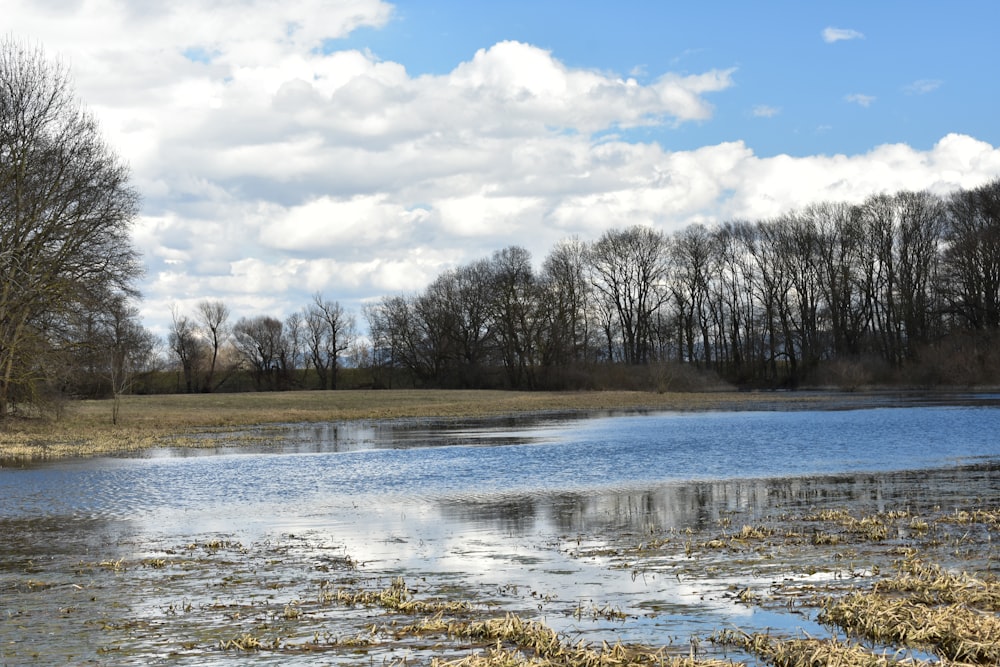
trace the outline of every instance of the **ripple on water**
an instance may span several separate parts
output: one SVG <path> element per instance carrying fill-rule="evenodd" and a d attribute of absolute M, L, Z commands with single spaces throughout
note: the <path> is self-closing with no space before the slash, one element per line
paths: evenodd
<path fill-rule="evenodd" d="M 627 548 L 654 535 L 681 542 L 689 530 L 705 536 L 728 524 L 754 523 L 776 513 L 798 514 L 814 508 L 851 506 L 860 514 L 895 507 L 946 512 L 973 497 L 1000 503 L 1000 409 L 967 407 L 926 407 L 836 412 L 672 414 L 566 421 L 519 430 L 507 422 L 498 434 L 478 428 L 346 431 L 319 427 L 309 437 L 334 439 L 337 443 L 292 443 L 291 451 L 104 459 L 58 463 L 20 470 L 0 469 L 0 533 L 15 536 L 0 546 L 0 587 L 39 616 L 79 605 L 81 617 L 118 618 L 127 613 L 102 604 L 118 598 L 173 631 L 186 628 L 163 615 L 163 609 L 195 595 L 198 585 L 236 604 L 252 590 L 219 587 L 219 570 L 185 572 L 179 565 L 167 578 L 141 560 L 158 556 L 168 563 L 194 543 L 197 564 L 212 563 L 213 552 L 201 546 L 222 536 L 249 549 L 225 551 L 229 563 L 273 576 L 287 599 L 313 597 L 317 568 L 348 555 L 362 564 L 359 576 L 375 578 L 403 575 L 430 588 L 459 587 L 470 595 L 500 599 L 506 607 L 541 615 L 555 628 L 587 638 L 659 642 L 665 637 L 680 641 L 726 624 L 816 631 L 810 617 L 736 604 L 732 589 L 757 575 L 689 577 L 684 553 L 649 561 L 641 571 L 629 562 Z M 79 585 L 82 570 L 103 586 L 99 595 L 31 597 L 23 586 L 28 577 L 54 587 Z M 609 606 L 623 608 L 627 621 L 584 617 Z M 83 630 L 66 641 L 91 648 L 93 637 Z M 130 568 L 121 572 L 98 563 L 121 560 Z"/>

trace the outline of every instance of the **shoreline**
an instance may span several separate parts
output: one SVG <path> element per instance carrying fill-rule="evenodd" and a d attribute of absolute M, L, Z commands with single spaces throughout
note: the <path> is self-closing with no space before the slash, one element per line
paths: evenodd
<path fill-rule="evenodd" d="M 945 390 L 883 389 L 859 392 L 829 390 L 672 392 L 610 391 L 542 392 L 486 390 L 418 390 L 360 390 L 225 394 L 190 394 L 127 396 L 121 398 L 118 426 L 111 423 L 112 400 L 75 401 L 67 405 L 60 416 L 52 418 L 18 418 L 0 426 L 0 468 L 54 459 L 128 453 L 156 447 L 212 447 L 220 443 L 205 434 L 292 424 L 419 419 L 462 420 L 553 414 L 653 411 L 770 411 L 824 409 L 858 409 L 924 404 L 929 405 L 1000 401 L 991 389 Z"/>

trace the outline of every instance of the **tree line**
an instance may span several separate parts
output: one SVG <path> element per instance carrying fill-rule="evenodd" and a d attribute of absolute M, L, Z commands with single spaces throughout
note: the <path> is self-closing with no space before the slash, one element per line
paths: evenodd
<path fill-rule="evenodd" d="M 557 389 L 621 387 L 655 389 L 682 388 L 720 381 L 740 387 L 793 388 L 803 384 L 851 387 L 867 383 L 972 384 L 995 381 L 1000 359 L 992 344 L 1000 331 L 1000 178 L 973 189 L 961 189 L 946 196 L 907 191 L 875 194 L 860 203 L 825 202 L 762 221 L 734 220 L 711 226 L 694 224 L 670 235 L 644 225 L 610 229 L 593 242 L 571 237 L 555 245 L 536 269 L 529 251 L 513 245 L 478 260 L 446 270 L 421 292 L 384 296 L 361 309 L 368 335 L 359 331 L 356 314 L 317 293 L 311 303 L 283 318 L 262 314 L 233 321 L 223 301 L 203 300 L 191 315 L 174 312 L 166 347 L 178 382 L 158 389 L 179 391 L 336 389 L 345 370 L 350 376 L 346 386 L 401 387 Z"/>
<path fill-rule="evenodd" d="M 991 346 L 1000 327 L 1000 179 L 970 190 L 959 190 L 946 197 L 911 191 L 874 194 L 861 203 L 820 203 L 770 219 L 729 221 L 710 227 L 697 223 L 669 236 L 645 225 L 609 230 L 593 243 L 570 238 L 552 249 L 536 272 L 527 251 L 514 245 L 478 261 L 446 271 L 419 295 L 386 297 L 364 309 L 371 335 L 371 367 L 376 377 L 387 369 L 401 369 L 416 386 L 546 388 L 599 386 L 608 381 L 607 367 L 630 368 L 637 382 L 662 384 L 684 368 L 709 372 L 738 386 L 795 387 L 804 383 L 852 385 L 871 382 L 968 383 L 995 381 L 999 361 Z"/>
<path fill-rule="evenodd" d="M 260 392 L 304 388 L 337 389 L 344 358 L 357 342 L 355 317 L 337 302 L 328 300 L 317 292 L 308 305 L 282 319 L 268 315 L 243 317 L 232 323 L 230 308 L 221 300 L 206 299 L 198 303 L 192 315 L 181 314 L 175 307 L 167 341 L 178 380 L 174 390 L 185 392 L 254 389 Z M 248 377 L 249 384 L 242 383 Z"/>

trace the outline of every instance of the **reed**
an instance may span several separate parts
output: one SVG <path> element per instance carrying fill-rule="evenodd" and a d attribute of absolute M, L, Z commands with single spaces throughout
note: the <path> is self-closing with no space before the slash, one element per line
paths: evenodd
<path fill-rule="evenodd" d="M 226 641 L 220 642 L 220 648 L 223 650 L 234 650 L 248 652 L 261 650 L 265 646 L 258 637 L 250 633 L 244 633 Z"/>
<path fill-rule="evenodd" d="M 833 624 L 851 633 L 882 644 L 900 644 L 929 650 L 949 660 L 978 664 L 1000 664 L 1000 621 L 996 614 L 973 609 L 963 604 L 929 605 L 906 598 L 891 598 L 875 593 L 854 592 L 838 600 L 828 602 L 818 618 L 821 622 Z"/>
<path fill-rule="evenodd" d="M 845 667 L 928 667 L 932 663 L 911 659 L 898 660 L 894 657 L 875 653 L 863 647 L 833 639 L 796 638 L 785 639 L 762 633 L 747 633 L 737 630 L 723 630 L 712 635 L 709 640 L 720 645 L 734 647 L 757 656 L 778 667 L 826 667 L 830 666 Z"/>
<path fill-rule="evenodd" d="M 344 589 L 333 591 L 322 591 L 319 601 L 324 604 L 335 603 L 346 606 L 377 606 L 387 610 L 407 614 L 432 614 L 468 612 L 473 606 L 464 601 L 432 600 L 415 600 L 402 578 L 395 578 L 387 588 L 379 591 L 352 591 Z"/>
<path fill-rule="evenodd" d="M 915 559 L 904 562 L 894 577 L 877 582 L 873 589 L 873 593 L 906 593 L 911 600 L 925 604 L 960 604 L 986 611 L 1000 611 L 1000 582 L 995 578 L 979 578 L 965 572 L 955 574 L 947 571 L 939 565 Z"/>
<path fill-rule="evenodd" d="M 451 635 L 487 642 L 494 646 L 487 653 L 471 655 L 455 661 L 436 660 L 432 664 L 438 667 L 498 667 L 510 665 L 527 665 L 541 667 L 627 667 L 651 665 L 671 667 L 732 667 L 732 662 L 713 659 L 699 659 L 665 655 L 664 649 L 605 642 L 596 648 L 582 642 L 570 643 L 542 622 L 526 620 L 512 613 L 504 617 L 472 622 L 452 624 L 448 629 Z"/>
<path fill-rule="evenodd" d="M 588 662 L 568 662 L 581 656 L 574 655 L 554 658 L 524 655 L 520 650 L 506 648 L 497 645 L 482 653 L 474 653 L 461 659 L 451 660 L 433 659 L 431 663 L 432 667 L 573 667 L 580 665 L 587 667 L 628 667 L 632 665 L 643 665 L 652 664 L 658 667 L 737 667 L 742 663 L 734 663 L 728 660 L 710 659 L 697 659 L 685 657 L 665 657 L 655 662 L 629 662 L 614 655 L 602 656 L 598 654 L 587 656 Z"/>

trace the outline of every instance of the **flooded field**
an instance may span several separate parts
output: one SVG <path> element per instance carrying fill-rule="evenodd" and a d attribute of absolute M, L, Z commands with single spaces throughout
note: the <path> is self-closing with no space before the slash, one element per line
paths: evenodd
<path fill-rule="evenodd" d="M 478 665 L 473 656 L 492 656 L 493 664 L 652 664 L 670 659 L 687 664 L 780 664 L 788 655 L 861 652 L 865 660 L 886 650 L 900 659 L 997 663 L 999 597 L 997 534 L 1000 529 L 1000 410 L 991 396 L 958 405 L 907 405 L 859 410 L 612 415 L 455 423 L 422 422 L 334 424 L 276 429 L 232 435 L 242 448 L 156 450 L 137 457 L 68 461 L 0 472 L 0 664 L 430 664 L 433 660 Z"/>

